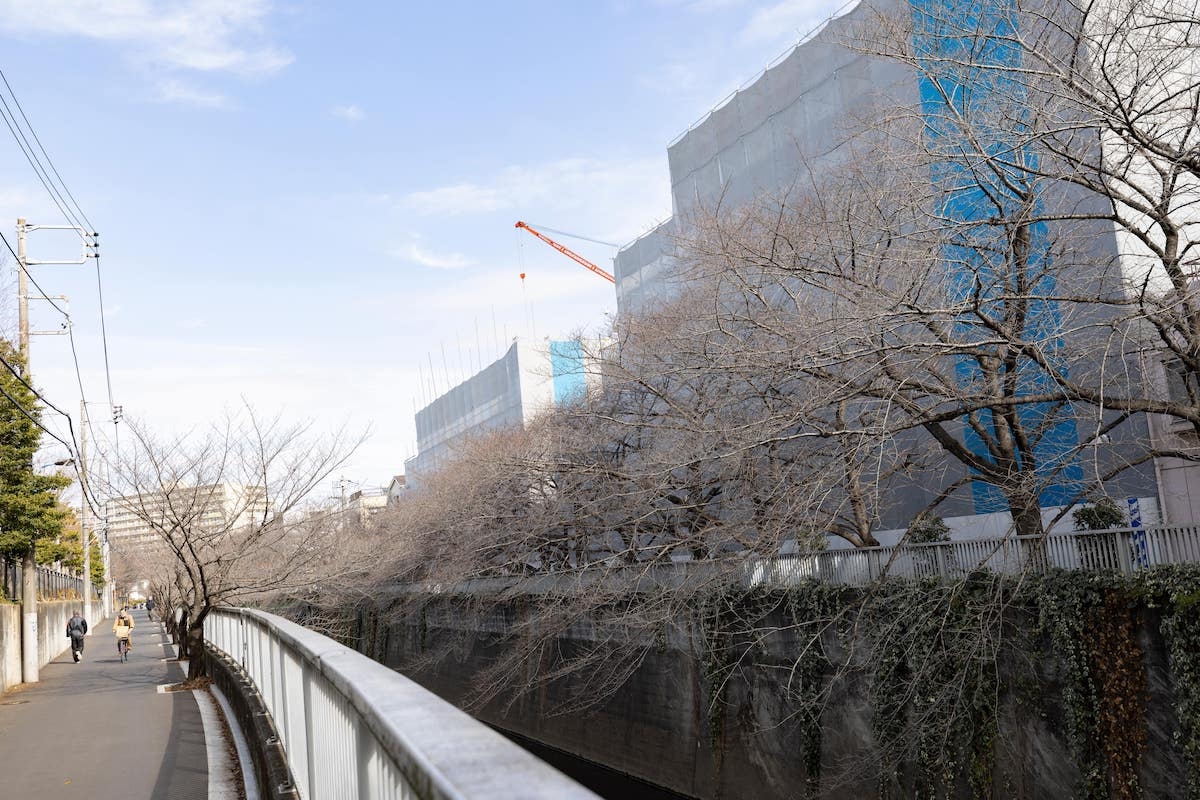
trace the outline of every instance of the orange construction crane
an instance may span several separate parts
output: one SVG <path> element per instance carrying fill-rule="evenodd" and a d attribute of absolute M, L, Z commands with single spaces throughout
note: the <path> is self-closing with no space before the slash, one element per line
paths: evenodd
<path fill-rule="evenodd" d="M 598 275 L 615 284 L 615 277 L 605 270 L 578 254 L 535 229 L 522 221 L 518 221 L 515 225 L 516 228 L 522 228 L 560 252 Z"/>

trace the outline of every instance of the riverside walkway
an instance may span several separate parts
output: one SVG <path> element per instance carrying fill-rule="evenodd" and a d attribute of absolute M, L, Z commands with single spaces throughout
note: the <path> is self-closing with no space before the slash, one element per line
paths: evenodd
<path fill-rule="evenodd" d="M 40 670 L 40 683 L 18 686 L 0 696 L 0 796 L 17 800 L 56 800 L 60 798 L 106 798 L 198 800 L 237 794 L 210 794 L 208 748 L 200 701 L 189 691 L 161 692 L 158 687 L 184 680 L 180 663 L 166 660 L 173 654 L 162 624 L 150 621 L 145 611 L 135 611 L 134 649 L 123 664 L 116 651 L 111 619 L 92 621 L 81 663 L 74 663 L 69 649 Z M 214 784 L 224 786 L 233 778 L 214 769 Z M 230 772 L 223 751 L 217 763 L 221 772 Z"/>

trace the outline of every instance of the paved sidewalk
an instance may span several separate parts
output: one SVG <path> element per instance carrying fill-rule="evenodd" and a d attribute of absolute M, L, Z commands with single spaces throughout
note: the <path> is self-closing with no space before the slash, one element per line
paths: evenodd
<path fill-rule="evenodd" d="M 92 622 L 81 663 L 73 663 L 70 649 L 40 670 L 40 683 L 15 687 L 0 697 L 0 797 L 45 800 L 68 798 L 142 800 L 204 800 L 208 794 L 208 763 L 203 729 L 197 703 L 191 692 L 158 693 L 157 686 L 182 681 L 185 675 L 178 664 L 161 661 L 174 655 L 161 624 L 150 622 L 145 611 L 135 611 L 134 647 L 125 663 L 120 662 L 111 628 L 112 620 Z"/>

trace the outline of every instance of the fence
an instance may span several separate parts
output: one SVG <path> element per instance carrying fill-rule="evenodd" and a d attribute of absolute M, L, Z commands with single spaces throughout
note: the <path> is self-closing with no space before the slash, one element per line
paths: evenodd
<path fill-rule="evenodd" d="M 910 578 L 959 577 L 976 570 L 985 569 L 1004 574 L 1043 572 L 1053 569 L 1080 570 L 1110 570 L 1128 574 L 1151 567 L 1200 562 L 1200 527 L 1162 527 L 1083 532 L 1042 536 L 1009 537 L 819 552 L 753 560 L 746 563 L 745 579 L 751 585 L 785 583 L 811 578 L 837 585 L 864 586 L 882 577 Z"/>
<path fill-rule="evenodd" d="M 454 584 L 405 584 L 394 588 L 396 594 L 456 593 L 489 596 L 511 591 L 530 594 L 585 592 L 620 587 L 637 591 L 666 590 L 693 590 L 712 585 L 785 585 L 811 579 L 841 586 L 865 586 L 882 578 L 957 578 L 982 569 L 1003 574 L 1046 571 L 1053 569 L 1131 572 L 1161 566 L 1200 562 L 1200 527 L 1158 527 L 1030 536 L 1015 536 L 867 548 L 836 549 L 776 556 L 726 556 L 721 559 L 633 564 L 519 576 L 481 577 Z"/>
<path fill-rule="evenodd" d="M 37 570 L 38 594 L 41 599 L 51 599 L 71 597 L 78 598 L 83 596 L 83 579 L 71 572 L 51 567 L 39 566 Z M 12 559 L 0 558 L 0 589 L 3 597 L 19 603 L 23 596 L 23 569 L 20 563 Z M 93 585 L 94 599 L 100 597 L 99 588 Z"/>
<path fill-rule="evenodd" d="M 309 800 L 350 797 L 447 799 L 596 798 L 586 790 L 503 737 L 401 675 L 328 638 L 276 616 L 251 609 L 226 609 L 212 613 L 205 619 L 205 641 L 240 665 L 257 689 L 277 729 L 300 797 Z"/>

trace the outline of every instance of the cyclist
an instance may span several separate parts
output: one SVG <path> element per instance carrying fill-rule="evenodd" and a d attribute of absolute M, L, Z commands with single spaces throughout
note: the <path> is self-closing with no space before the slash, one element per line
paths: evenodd
<path fill-rule="evenodd" d="M 114 622 L 113 629 L 117 642 L 118 653 L 124 657 L 125 653 L 121 652 L 121 641 L 125 640 L 126 651 L 132 650 L 132 640 L 131 635 L 134 624 L 133 618 L 129 612 L 127 606 L 120 611 L 118 616 Z"/>

